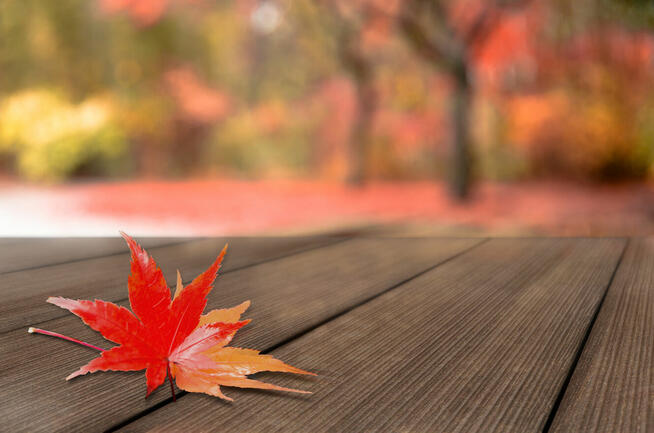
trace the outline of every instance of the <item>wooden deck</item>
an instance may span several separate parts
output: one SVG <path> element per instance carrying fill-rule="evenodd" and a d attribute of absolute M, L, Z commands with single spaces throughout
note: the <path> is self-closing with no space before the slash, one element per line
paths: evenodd
<path fill-rule="evenodd" d="M 208 395 L 182 393 L 173 404 L 168 387 L 161 387 L 146 400 L 144 373 L 96 373 L 65 382 L 65 377 L 97 355 L 92 350 L 49 337 L 27 334 L 27 326 L 37 326 L 106 347 L 111 345 L 69 313 L 45 302 L 52 295 L 127 303 L 128 252 L 121 239 L 0 240 L 0 382 L 5 396 L 0 408 L 0 430 L 9 432 L 98 431 L 324 432 L 654 432 L 654 239 L 470 239 L 343 237 L 229 239 L 231 248 L 207 308 L 229 307 L 251 298 L 252 306 L 245 316 L 254 321 L 240 332 L 232 345 L 260 349 L 319 376 L 312 378 L 269 373 L 258 375 L 269 382 L 313 391 L 311 395 L 224 388 L 236 402 L 230 404 Z M 173 284 L 177 268 L 188 281 L 207 267 L 226 239 L 159 239 L 143 241 Z"/>

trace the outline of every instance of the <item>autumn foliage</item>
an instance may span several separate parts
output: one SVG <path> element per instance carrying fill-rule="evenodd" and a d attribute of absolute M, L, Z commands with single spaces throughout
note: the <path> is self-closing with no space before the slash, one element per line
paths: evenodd
<path fill-rule="evenodd" d="M 649 27 L 621 9 L 611 12 L 611 3 L 643 3 L 611 0 L 599 7 L 592 1 L 498 0 L 425 1 L 417 0 L 230 0 L 217 3 L 205 0 L 25 0 L 0 3 L 0 14 L 12 25 L 0 27 L 0 58 L 5 59 L 0 80 L 0 176 L 50 182 L 91 177 L 166 178 L 170 177 L 309 178 L 341 182 L 347 178 L 423 180 L 447 177 L 457 139 L 469 149 L 473 178 L 513 179 L 542 176 L 562 176 L 589 179 L 651 177 L 654 172 L 654 127 L 653 82 L 654 37 Z M 465 101 L 456 115 L 454 100 Z"/>

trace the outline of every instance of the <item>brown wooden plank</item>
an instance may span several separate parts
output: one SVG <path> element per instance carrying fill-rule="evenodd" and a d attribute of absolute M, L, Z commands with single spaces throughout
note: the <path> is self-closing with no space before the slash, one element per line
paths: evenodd
<path fill-rule="evenodd" d="M 281 347 L 273 353 L 295 365 L 318 372 L 320 376 L 314 380 L 286 375 L 265 374 L 260 377 L 279 384 L 313 390 L 314 395 L 302 396 L 247 390 L 226 389 L 236 403 L 227 405 L 206 395 L 190 394 L 126 426 L 124 431 L 216 431 L 281 432 L 285 431 L 336 432 L 540 432 L 618 259 L 624 244 L 616 240 L 563 240 L 494 240 L 417 278 Z"/>
<path fill-rule="evenodd" d="M 550 432 L 654 432 L 654 378 L 652 372 L 654 365 L 654 238 L 631 241 L 606 297 L 556 415 Z"/>
<path fill-rule="evenodd" d="M 246 316 L 255 320 L 240 332 L 234 344 L 262 349 L 272 347 L 385 290 L 477 244 L 481 240 L 401 240 L 355 239 L 222 275 L 210 298 L 208 308 L 235 305 L 249 298 L 253 303 Z M 143 373 L 101 373 L 84 376 L 68 382 L 64 380 L 67 375 L 94 357 L 96 353 L 86 348 L 48 337 L 28 334 L 24 328 L 0 335 L 0 381 L 10 400 L 0 407 L 2 426 L 10 431 L 68 431 L 72 428 L 81 431 L 104 430 L 170 397 L 168 387 L 161 387 L 146 400 Z M 106 347 L 108 343 L 72 315 L 47 322 L 47 328 Z"/>
<path fill-rule="evenodd" d="M 33 269 L 38 267 L 115 254 L 125 251 L 125 242 L 120 238 L 31 238 L 33 239 L 7 239 L 5 243 L 0 243 L 0 274 L 26 269 Z M 193 239 L 169 238 L 146 238 L 141 240 L 142 245 L 147 248 L 165 245 L 170 245 L 192 240 Z"/>
<path fill-rule="evenodd" d="M 29 239 L 31 238 L 26 238 L 6 237 L 0 237 L 0 245 L 8 244 L 11 243 L 15 243 Z"/>
<path fill-rule="evenodd" d="M 44 303 L 48 296 L 60 296 L 90 299 L 99 298 L 110 301 L 126 299 L 126 279 L 129 272 L 129 250 L 124 246 L 125 253 L 116 255 L 4 274 L 0 280 L 0 332 L 16 329 L 66 315 L 66 311 L 59 309 L 53 309 L 51 305 Z M 161 267 L 168 282 L 173 285 L 176 280 L 176 269 L 180 269 L 183 277 L 187 281 L 207 268 L 228 240 L 231 244 L 224 263 L 223 272 L 304 250 L 311 247 L 325 245 L 338 241 L 338 238 L 322 237 L 309 237 L 307 238 L 247 238 L 209 239 L 158 248 L 151 248 L 150 252 Z"/>

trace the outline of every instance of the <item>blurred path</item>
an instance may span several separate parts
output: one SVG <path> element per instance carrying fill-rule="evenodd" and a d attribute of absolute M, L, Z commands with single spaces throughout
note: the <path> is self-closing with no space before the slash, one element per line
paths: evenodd
<path fill-rule="evenodd" d="M 385 233 L 401 235 L 460 235 L 467 234 L 520 235 L 645 235 L 654 233 L 654 185 L 640 184 L 596 186 L 549 182 L 533 182 L 514 184 L 479 184 L 469 204 L 461 204 L 450 200 L 445 185 L 431 182 L 397 183 L 374 183 L 359 189 L 338 184 L 302 181 L 262 181 L 199 180 L 178 182 L 148 181 L 74 184 L 44 187 L 5 183 L 0 186 L 0 236 L 113 236 L 120 229 L 139 236 L 180 235 L 296 234 L 383 224 Z"/>

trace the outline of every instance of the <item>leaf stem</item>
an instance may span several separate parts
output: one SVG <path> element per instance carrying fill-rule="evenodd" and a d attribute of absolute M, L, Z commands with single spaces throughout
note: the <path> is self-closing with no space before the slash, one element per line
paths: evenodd
<path fill-rule="evenodd" d="M 58 333 L 37 328 L 32 327 L 28 328 L 28 333 L 37 333 L 41 334 L 55 337 L 59 338 L 79 344 L 100 351 L 104 351 L 104 349 L 94 345 L 72 338 Z"/>
<path fill-rule="evenodd" d="M 173 399 L 173 402 L 176 402 L 176 397 L 173 384 L 169 366 L 167 366 L 167 374 L 170 385 L 172 395 Z"/>

